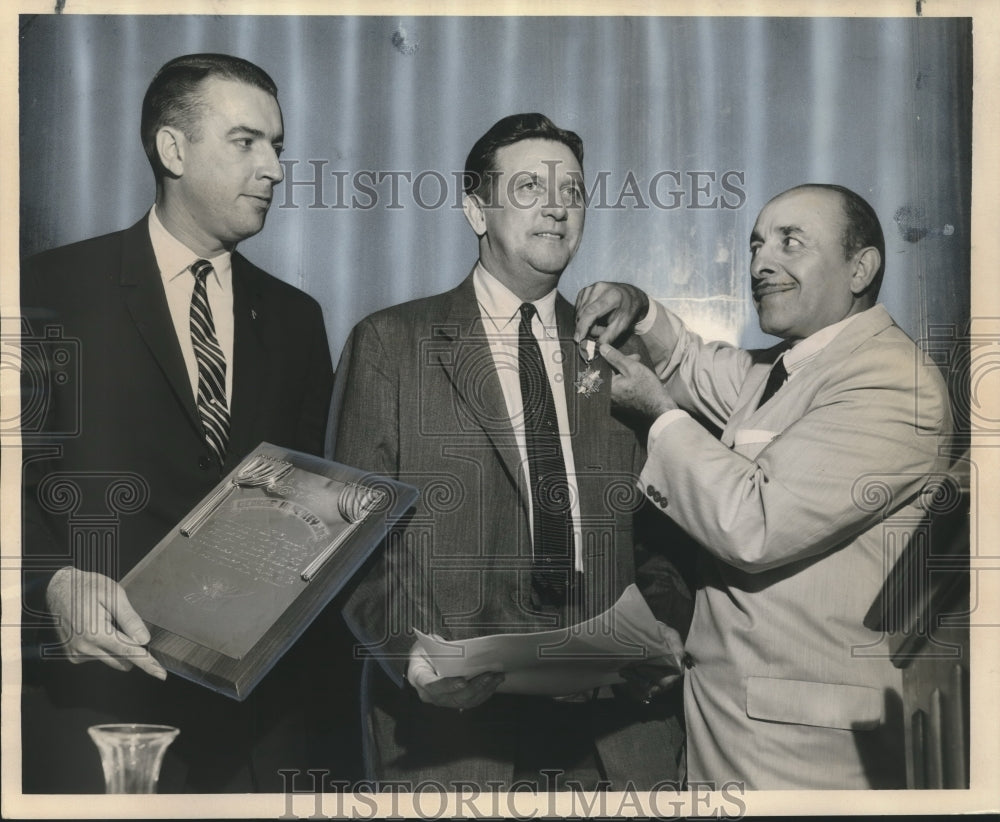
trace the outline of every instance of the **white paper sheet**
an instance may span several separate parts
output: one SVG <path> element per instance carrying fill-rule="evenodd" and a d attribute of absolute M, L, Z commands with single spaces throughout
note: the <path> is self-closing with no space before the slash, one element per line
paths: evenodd
<path fill-rule="evenodd" d="M 612 607 L 591 619 L 564 629 L 526 633 L 488 635 L 460 641 L 448 641 L 416 631 L 419 647 L 427 654 L 432 665 L 440 675 L 471 677 L 487 671 L 502 671 L 507 675 L 498 690 L 507 693 L 559 696 L 587 691 L 601 686 L 624 682 L 617 672 L 625 665 L 658 656 L 673 656 L 662 625 L 658 623 L 636 586 L 628 586 Z"/>

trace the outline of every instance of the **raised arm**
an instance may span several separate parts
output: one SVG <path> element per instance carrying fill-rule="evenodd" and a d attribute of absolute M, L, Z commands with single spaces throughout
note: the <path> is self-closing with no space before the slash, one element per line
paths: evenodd
<path fill-rule="evenodd" d="M 578 343 L 589 336 L 601 343 L 612 344 L 630 330 L 646 316 L 650 305 L 648 296 L 635 286 L 625 283 L 599 282 L 587 286 L 578 293 L 576 300 L 576 324 L 574 338 Z"/>

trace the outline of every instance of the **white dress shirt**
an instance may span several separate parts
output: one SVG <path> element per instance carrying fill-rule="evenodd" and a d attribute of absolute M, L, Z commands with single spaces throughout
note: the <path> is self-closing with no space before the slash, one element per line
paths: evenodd
<path fill-rule="evenodd" d="M 518 340 L 521 317 L 520 306 L 525 303 L 478 263 L 473 274 L 473 284 L 483 320 L 483 324 L 521 458 L 523 493 L 527 496 L 530 528 L 533 536 L 533 516 L 518 364 Z M 556 289 L 532 303 L 537 311 L 532 321 L 532 330 L 539 344 L 554 401 L 570 495 L 574 543 L 574 564 L 577 571 L 583 571 L 578 486 L 576 480 L 562 365 L 562 355 L 555 314 Z"/>
<path fill-rule="evenodd" d="M 154 205 L 149 214 L 149 231 L 154 253 L 163 283 L 171 317 L 191 384 L 193 396 L 197 398 L 198 368 L 190 331 L 190 308 L 195 282 L 190 267 L 199 257 L 171 234 L 159 219 Z M 215 272 L 206 279 L 207 295 L 212 314 L 216 337 L 226 362 L 226 399 L 230 410 L 232 405 L 234 326 L 231 256 L 228 251 L 209 259 Z"/>

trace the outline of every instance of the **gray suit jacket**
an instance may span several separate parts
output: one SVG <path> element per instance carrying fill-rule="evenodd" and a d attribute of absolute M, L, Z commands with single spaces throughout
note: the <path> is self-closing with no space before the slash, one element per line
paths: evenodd
<path fill-rule="evenodd" d="M 530 580 L 531 543 L 518 449 L 482 324 L 471 276 L 449 292 L 384 310 L 365 319 L 352 331 L 339 366 L 334 398 L 335 459 L 415 484 L 422 494 L 407 523 L 390 534 L 383 559 L 356 589 L 345 611 L 349 623 L 382 663 L 386 672 L 401 686 L 412 640 L 410 625 L 456 640 L 491 633 L 536 630 L 558 626 L 568 615 L 538 606 L 532 599 Z M 604 384 L 598 393 L 586 397 L 573 388 L 581 362 L 572 340 L 573 308 L 559 296 L 556 313 L 564 350 L 564 376 L 580 500 L 585 571 L 585 613 L 569 615 L 576 619 L 609 607 L 635 576 L 633 521 L 644 501 L 636 489 L 636 472 L 642 457 L 634 433 L 610 415 L 610 377 L 607 364 L 601 361 Z M 661 762 L 664 779 L 676 774 L 669 745 L 677 748 L 676 728 L 672 740 L 658 740 L 659 750 L 647 752 Z M 659 615 L 674 624 L 684 620 L 684 585 L 677 579 L 676 615 Z M 419 750 L 405 750 L 415 772 L 425 773 Z M 475 740 L 466 752 L 475 760 Z"/>
<path fill-rule="evenodd" d="M 641 476 L 644 488 L 666 513 L 705 547 L 708 558 L 686 647 L 693 665 L 685 678 L 689 780 L 743 781 L 748 789 L 902 787 L 903 748 L 899 671 L 891 664 L 885 639 L 861 624 L 897 554 L 923 517 L 919 495 L 929 474 L 943 471 L 951 418 L 946 390 L 936 366 L 925 364 L 919 350 L 879 305 L 857 317 L 765 405 L 757 408 L 774 352 L 748 352 L 717 343 L 705 344 L 665 310 L 644 342 L 677 403 L 722 427 L 721 444 L 692 420 L 676 420 L 656 436 Z M 671 351 L 661 342 L 664 324 L 672 325 L 681 342 Z"/>

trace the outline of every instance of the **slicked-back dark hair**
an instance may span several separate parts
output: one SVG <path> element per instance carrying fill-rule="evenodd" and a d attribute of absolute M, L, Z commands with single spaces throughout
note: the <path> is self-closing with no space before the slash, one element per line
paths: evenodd
<path fill-rule="evenodd" d="M 162 66 L 151 82 L 143 99 L 140 130 L 143 147 L 157 180 L 162 179 L 166 171 L 161 162 L 156 147 L 156 134 L 164 125 L 179 128 L 189 139 L 197 139 L 199 122 L 203 108 L 202 85 L 207 78 L 214 77 L 240 82 L 261 89 L 277 99 L 277 86 L 269 75 L 251 62 L 231 55 L 211 53 L 181 55 Z"/>
<path fill-rule="evenodd" d="M 474 144 L 467 157 L 463 182 L 465 194 L 476 194 L 488 201 L 496 169 L 496 156 L 499 149 L 527 139 L 551 140 L 567 145 L 583 170 L 583 142 L 575 132 L 559 128 L 547 117 L 539 113 L 521 113 L 507 116 L 498 121 Z"/>
<path fill-rule="evenodd" d="M 875 247 L 880 254 L 880 265 L 867 291 L 873 300 L 877 297 L 884 276 L 886 259 L 884 234 L 878 216 L 873 208 L 865 199 L 855 192 L 843 186 L 823 183 L 807 183 L 789 190 L 815 189 L 829 191 L 839 194 L 845 218 L 845 224 L 842 240 L 846 259 L 850 259 L 858 251 L 867 247 Z"/>

